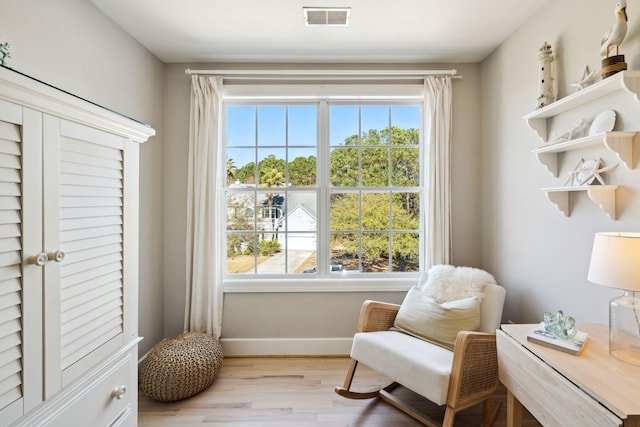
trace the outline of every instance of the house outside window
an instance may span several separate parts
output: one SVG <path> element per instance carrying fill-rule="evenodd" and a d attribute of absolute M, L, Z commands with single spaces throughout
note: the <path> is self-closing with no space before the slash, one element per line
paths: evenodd
<path fill-rule="evenodd" d="M 370 277 L 403 275 L 420 272 L 421 260 L 420 200 L 421 196 L 420 152 L 422 106 L 420 102 L 360 101 L 341 100 L 304 102 L 280 100 L 276 102 L 224 102 L 224 138 L 226 153 L 226 277 L 232 279 L 252 277 L 257 280 L 277 277 L 306 279 L 313 278 L 341 278 L 345 275 Z"/>

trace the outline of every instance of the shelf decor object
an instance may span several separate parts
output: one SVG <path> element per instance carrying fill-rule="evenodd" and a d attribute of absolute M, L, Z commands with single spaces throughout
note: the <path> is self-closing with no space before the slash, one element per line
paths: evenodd
<path fill-rule="evenodd" d="M 624 290 L 624 294 L 611 300 L 609 307 L 609 352 L 612 357 L 634 365 L 640 366 L 640 233 L 596 233 L 594 241 L 588 275 L 588 280 L 594 283 Z"/>

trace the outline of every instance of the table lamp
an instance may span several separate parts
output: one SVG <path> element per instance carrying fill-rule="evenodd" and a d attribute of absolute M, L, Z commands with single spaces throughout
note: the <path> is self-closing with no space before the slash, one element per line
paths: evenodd
<path fill-rule="evenodd" d="M 594 241 L 588 275 L 588 280 L 594 283 L 624 290 L 624 295 L 611 299 L 609 309 L 609 352 L 613 357 L 631 364 L 640 366 L 640 291 L 640 247 L 640 233 L 614 232 L 612 233 L 596 233 Z"/>

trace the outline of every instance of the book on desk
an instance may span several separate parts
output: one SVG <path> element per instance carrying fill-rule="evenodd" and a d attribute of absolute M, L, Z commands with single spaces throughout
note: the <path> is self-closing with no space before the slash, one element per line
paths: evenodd
<path fill-rule="evenodd" d="M 545 332 L 544 323 L 541 323 L 527 335 L 527 340 L 548 347 L 574 355 L 579 355 L 583 348 L 588 338 L 588 333 L 582 331 L 578 331 L 574 338 L 570 340 L 565 340 L 554 336 Z"/>

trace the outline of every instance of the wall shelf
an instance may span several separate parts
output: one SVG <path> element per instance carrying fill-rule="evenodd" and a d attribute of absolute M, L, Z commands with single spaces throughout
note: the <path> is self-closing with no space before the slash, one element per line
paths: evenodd
<path fill-rule="evenodd" d="M 547 119 L 589 103 L 600 98 L 611 94 L 617 91 L 621 91 L 627 93 L 631 96 L 638 102 L 640 102 L 638 95 L 640 91 L 640 71 L 630 71 L 626 70 L 618 73 L 581 90 L 556 101 L 523 117 L 526 121 L 529 127 L 544 141 L 548 141 L 548 134 Z"/>
<path fill-rule="evenodd" d="M 635 169 L 634 158 L 634 146 L 640 138 L 639 132 L 607 132 L 581 138 L 564 142 L 541 147 L 532 151 L 536 156 L 539 162 L 554 176 L 558 177 L 558 154 L 569 151 L 595 146 L 602 145 L 612 152 L 616 154 L 617 158 L 629 169 Z"/>
<path fill-rule="evenodd" d="M 551 202 L 555 204 L 559 211 L 569 218 L 570 215 L 570 194 L 577 192 L 586 192 L 591 201 L 597 204 L 611 219 L 616 220 L 616 190 L 620 187 L 617 185 L 587 185 L 589 186 L 571 187 L 564 187 L 542 188 L 541 190 L 546 192 L 547 197 Z"/>

